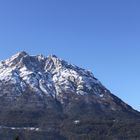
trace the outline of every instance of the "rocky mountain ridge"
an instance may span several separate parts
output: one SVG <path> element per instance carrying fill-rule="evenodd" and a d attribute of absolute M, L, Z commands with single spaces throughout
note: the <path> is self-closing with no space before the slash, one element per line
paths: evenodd
<path fill-rule="evenodd" d="M 10 58 L 6 60 L 0 61 L 0 137 L 5 137 L 6 136 L 6 140 L 10 140 L 15 133 L 20 132 L 24 138 L 29 134 L 31 139 L 37 138 L 42 140 L 46 140 L 46 137 L 50 136 L 49 140 L 60 140 L 65 139 L 63 140 L 71 139 L 71 134 L 73 139 L 77 140 L 83 137 L 84 140 L 89 138 L 85 137 L 88 132 L 91 138 L 97 138 L 97 135 L 104 132 L 103 137 L 108 135 L 109 132 L 106 129 L 110 130 L 110 127 L 113 127 L 111 132 L 114 136 L 114 126 L 119 132 L 118 123 L 120 127 L 124 121 L 126 126 L 128 122 L 134 122 L 134 124 L 139 124 L 140 113 L 111 93 L 98 79 L 94 77 L 93 73 L 84 69 L 80 68 L 65 61 L 61 59 L 54 55 L 50 55 L 46 57 L 42 55 L 31 56 L 24 51 L 18 53 L 14 55 Z M 7 131 L 5 136 L 3 135 L 3 131 Z M 95 132 L 96 136 L 93 136 L 93 132 Z M 138 133 L 134 136 L 139 137 Z"/>
<path fill-rule="evenodd" d="M 47 57 L 45 57 L 42 55 L 33 56 L 29 56 L 26 52 L 19 52 L 13 56 L 9 59 L 0 62 L 0 96 L 2 97 L 4 96 L 12 100 L 12 98 L 17 98 L 23 94 L 28 91 L 33 92 L 36 96 L 40 96 L 40 98 L 45 98 L 43 97 L 49 96 L 60 101 L 63 105 L 64 101 L 66 104 L 69 96 L 77 95 L 81 96 L 85 95 L 89 96 L 91 95 L 95 97 L 93 98 L 97 98 L 97 101 L 102 102 L 106 102 L 110 107 L 111 110 L 115 110 L 120 109 L 122 108 L 116 105 L 118 104 L 114 102 L 114 96 L 111 95 L 110 91 L 103 86 L 99 80 L 95 78 L 93 74 L 89 71 L 87 71 L 74 65 L 72 65 L 61 59 L 60 59 L 54 55 L 51 55 Z M 124 103 L 120 101 L 120 103 L 124 105 L 122 106 L 125 108 L 132 109 L 129 107 Z M 76 101 L 76 96 L 75 99 Z"/>

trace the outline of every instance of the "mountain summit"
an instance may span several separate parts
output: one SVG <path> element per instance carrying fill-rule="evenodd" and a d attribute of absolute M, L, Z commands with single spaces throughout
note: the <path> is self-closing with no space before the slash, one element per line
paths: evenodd
<path fill-rule="evenodd" d="M 84 69 L 80 68 L 65 61 L 61 59 L 54 55 L 49 55 L 48 57 L 42 56 L 44 55 L 31 56 L 25 52 L 19 52 L 8 59 L 0 62 L 0 112 L 1 110 L 0 121 L 1 125 L 12 126 L 30 126 L 53 130 L 55 128 L 52 126 L 58 127 L 64 121 L 73 120 L 76 124 L 83 120 L 94 120 L 95 118 L 102 119 L 113 120 L 130 119 L 135 119 L 140 117 L 140 113 L 136 111 L 129 106 L 120 99 L 114 95 L 104 86 L 101 83 L 98 79 L 94 77 L 93 73 Z"/>
<path fill-rule="evenodd" d="M 69 104 L 69 100 L 71 99 L 77 102 L 79 98 L 83 98 L 86 104 L 94 103 L 94 104 L 98 105 L 99 109 L 103 110 L 122 111 L 126 110 L 131 112 L 133 112 L 132 108 L 110 93 L 110 91 L 103 86 L 99 80 L 95 78 L 91 72 L 70 64 L 54 55 L 52 55 L 45 57 L 42 55 L 33 56 L 29 56 L 26 52 L 19 52 L 13 56 L 9 59 L 0 62 L 0 98 L 6 98 L 10 100 L 16 100 L 18 101 L 20 97 L 26 95 L 27 92 L 31 96 L 35 96 L 41 99 L 48 98 L 54 99 L 58 101 L 62 104 Z"/>

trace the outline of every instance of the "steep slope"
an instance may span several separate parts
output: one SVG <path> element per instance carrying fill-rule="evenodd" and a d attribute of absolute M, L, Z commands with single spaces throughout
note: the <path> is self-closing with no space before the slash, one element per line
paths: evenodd
<path fill-rule="evenodd" d="M 119 120 L 136 119 L 140 117 L 140 113 L 136 111 L 129 106 L 120 99 L 111 93 L 108 89 L 103 86 L 99 80 L 95 78 L 91 72 L 70 64 L 65 61 L 58 58 L 54 55 L 52 55 L 45 57 L 41 55 L 33 56 L 28 55 L 26 52 L 19 52 L 10 58 L 6 60 L 0 62 L 0 124 L 5 126 L 12 127 L 34 127 L 47 130 L 48 131 L 54 131 L 54 128 L 57 128 L 65 122 L 73 121 L 75 125 L 76 124 L 80 123 L 81 120 L 98 120 L 103 119 L 117 121 L 115 120 Z"/>

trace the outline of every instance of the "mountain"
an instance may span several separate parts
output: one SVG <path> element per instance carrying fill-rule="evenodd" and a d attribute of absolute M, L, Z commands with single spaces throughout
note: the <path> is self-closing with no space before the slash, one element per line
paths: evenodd
<path fill-rule="evenodd" d="M 3 139 L 9 140 L 16 135 L 20 135 L 23 139 L 27 139 L 25 137 L 29 136 L 28 140 L 37 138 L 43 140 L 50 139 L 54 140 L 73 139 L 93 139 L 95 136 L 97 140 L 97 132 L 102 134 L 99 138 L 103 137 L 108 139 L 112 137 L 120 140 L 122 136 L 118 134 L 119 135 L 114 136 L 113 137 L 114 133 L 109 135 L 108 132 L 112 133 L 113 130 L 108 131 L 104 129 L 110 129 L 115 127 L 116 130 L 121 128 L 116 128 L 118 125 L 125 124 L 124 126 L 130 125 L 129 121 L 134 124 L 139 124 L 140 113 L 128 105 L 120 99 L 111 93 L 98 79 L 94 77 L 93 73 L 84 69 L 78 67 L 58 58 L 57 56 L 53 55 L 46 57 L 42 55 L 32 56 L 23 51 L 16 54 L 10 58 L 6 60 L 0 62 L 0 137 L 3 137 Z M 139 133 L 136 133 L 133 137 L 137 138 Z M 130 135 L 132 135 L 130 128 L 129 130 Z M 6 135 L 3 134 L 6 130 Z M 95 133 L 96 136 L 92 135 Z"/>

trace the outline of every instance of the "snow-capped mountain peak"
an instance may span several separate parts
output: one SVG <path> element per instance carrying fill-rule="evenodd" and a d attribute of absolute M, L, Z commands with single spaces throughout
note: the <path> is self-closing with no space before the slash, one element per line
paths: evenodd
<path fill-rule="evenodd" d="M 40 95 L 49 95 L 54 97 L 58 96 L 63 93 L 67 94 L 68 93 L 80 95 L 85 95 L 90 93 L 95 94 L 100 95 L 100 92 L 98 88 L 94 89 L 94 85 L 97 84 L 99 88 L 101 85 L 99 81 L 95 78 L 91 72 L 87 71 L 76 66 L 70 64 L 54 55 L 50 55 L 46 57 L 42 55 L 33 56 L 29 56 L 26 52 L 19 52 L 8 59 L 4 61 L 1 61 L 0 66 L 0 79 L 1 85 L 6 83 L 11 84 L 15 83 L 14 84 L 17 86 L 12 86 L 12 90 L 16 93 L 21 93 L 20 95 L 29 88 L 34 92 L 38 93 Z M 8 91 L 4 90 L 2 93 L 4 94 L 8 92 Z"/>
<path fill-rule="evenodd" d="M 45 99 L 50 98 L 58 101 L 62 104 L 70 103 L 69 102 L 70 99 L 75 100 L 84 99 L 86 103 L 90 104 L 91 103 L 95 103 L 99 104 L 102 108 L 106 108 L 108 105 L 111 110 L 120 110 L 122 103 L 125 108 L 129 108 L 125 103 L 120 100 L 110 93 L 110 91 L 105 88 L 98 79 L 95 78 L 92 72 L 86 70 L 78 67 L 67 62 L 61 59 L 54 55 L 50 55 L 46 57 L 42 55 L 31 56 L 25 52 L 19 52 L 8 59 L 0 62 L 0 98 L 5 98 L 9 100 L 17 100 L 23 96 L 30 96 L 33 98 L 38 98 Z"/>
<path fill-rule="evenodd" d="M 62 130 L 66 133 L 65 128 L 67 128 L 71 130 L 77 128 L 76 130 L 79 136 L 81 130 L 85 129 L 85 135 L 90 130 L 91 132 L 91 125 L 94 125 L 93 134 L 97 126 L 96 120 L 103 120 L 103 125 L 107 119 L 107 125 L 103 128 L 109 128 L 109 134 L 110 132 L 110 127 L 114 126 L 114 123 L 118 123 L 118 120 L 122 120 L 121 125 L 124 120 L 131 119 L 137 119 L 140 117 L 140 113 L 136 111 L 129 106 L 120 99 L 111 93 L 108 89 L 103 86 L 99 80 L 94 77 L 93 73 L 84 69 L 80 68 L 61 59 L 54 55 L 50 55 L 46 57 L 42 55 L 31 56 L 25 52 L 19 52 L 10 58 L 0 62 L 0 127 L 2 131 L 2 137 L 4 131 L 9 135 L 9 139 L 11 139 L 11 134 L 15 131 L 17 135 L 17 131 L 20 135 L 22 131 L 26 135 L 26 131 L 35 131 L 35 133 L 31 133 L 36 137 L 38 133 L 41 137 L 45 135 L 45 140 L 49 133 L 50 132 L 57 137 L 56 132 L 60 134 Z M 98 123 L 102 130 L 99 132 L 103 132 L 102 124 Z M 28 137 L 20 137 L 24 139 Z M 8 131 L 9 128 L 12 132 Z M 55 139 L 52 136 L 51 139 Z"/>

